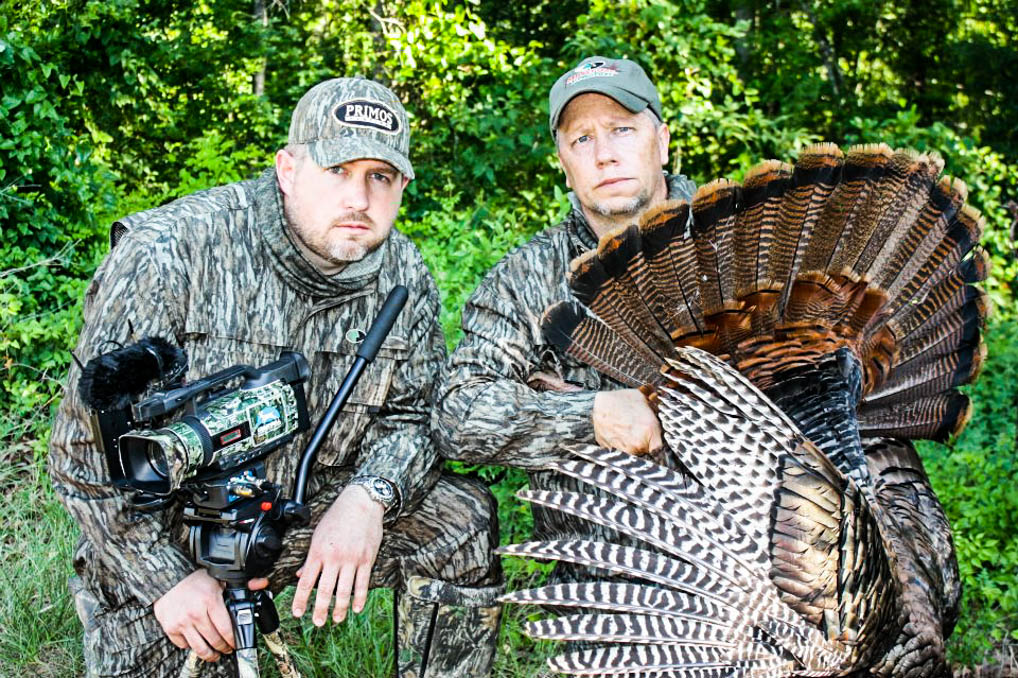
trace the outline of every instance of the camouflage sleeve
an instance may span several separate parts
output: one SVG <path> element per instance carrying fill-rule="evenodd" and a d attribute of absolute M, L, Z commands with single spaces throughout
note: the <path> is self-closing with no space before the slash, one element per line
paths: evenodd
<path fill-rule="evenodd" d="M 552 299 L 553 284 L 544 285 L 535 279 L 521 291 L 508 279 L 527 280 L 519 275 L 502 275 L 503 269 L 496 269 L 478 289 L 465 307 L 462 322 L 464 337 L 447 364 L 440 383 L 433 418 L 433 434 L 443 456 L 469 462 L 513 466 L 531 470 L 545 468 L 549 462 L 562 459 L 562 447 L 572 443 L 592 443 L 594 439 L 591 412 L 596 391 L 561 392 L 538 391 L 528 386 L 527 379 L 541 363 L 537 348 L 544 343 L 540 335 L 540 315 Z"/>
<path fill-rule="evenodd" d="M 423 486 L 435 479 L 428 472 L 436 465 L 437 453 L 430 437 L 430 416 L 434 392 L 434 381 L 446 355 L 444 336 L 438 319 L 439 299 L 431 274 L 425 273 L 426 280 L 415 289 L 425 288 L 423 293 L 411 292 L 410 305 L 402 312 L 412 314 L 408 335 L 408 356 L 396 368 L 384 403 L 362 441 L 356 476 L 380 476 L 396 485 L 401 507 L 405 500 L 418 495 Z M 398 508 L 385 515 L 388 523 L 401 514 Z"/>
<path fill-rule="evenodd" d="M 54 422 L 50 442 L 49 469 L 56 493 L 81 529 L 83 538 L 92 544 L 94 553 L 129 589 L 142 605 L 151 604 L 196 568 L 184 551 L 174 543 L 169 520 L 164 512 L 143 513 L 132 508 L 124 493 L 112 488 L 103 454 L 97 449 L 89 421 L 89 415 L 77 392 L 80 370 L 75 364 L 70 370 L 65 395 Z M 74 354 L 84 362 L 118 344 L 128 344 L 137 338 L 157 335 L 176 342 L 175 328 L 182 327 L 182 317 L 172 301 L 186 298 L 185 278 L 172 270 L 171 260 L 157 254 L 158 243 L 138 242 L 128 237 L 111 252 L 94 277 L 85 297 L 84 325 Z"/>

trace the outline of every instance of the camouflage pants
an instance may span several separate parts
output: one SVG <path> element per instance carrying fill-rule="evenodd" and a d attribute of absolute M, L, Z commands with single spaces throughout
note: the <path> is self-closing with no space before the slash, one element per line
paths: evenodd
<path fill-rule="evenodd" d="M 370 583 L 372 588 L 382 587 L 405 591 L 409 582 L 432 581 L 448 589 L 479 593 L 483 601 L 465 600 L 467 605 L 486 604 L 490 607 L 501 588 L 501 565 L 493 552 L 498 540 L 497 518 L 494 499 L 483 483 L 461 476 L 443 474 L 427 495 L 415 499 L 399 519 L 386 526 Z M 104 581 L 96 559 L 80 552 L 74 566 L 80 575 L 70 581 L 78 614 L 84 626 L 84 652 L 88 678 L 107 676 L 177 677 L 188 653 L 172 645 L 149 607 L 139 606 L 135 600 L 109 600 L 108 592 L 118 590 L 115 584 Z M 303 563 L 315 525 L 351 476 L 350 470 L 319 466 L 312 475 L 311 493 L 312 526 L 288 531 L 285 549 L 269 579 L 275 591 L 295 582 L 294 573 Z M 463 643 L 463 648 L 448 648 L 454 656 L 481 652 L 480 661 L 485 661 L 485 644 L 494 650 L 493 627 L 498 620 L 481 614 L 478 628 L 450 636 L 453 642 Z M 232 657 L 225 657 L 217 663 L 205 666 L 202 676 L 235 676 Z"/>

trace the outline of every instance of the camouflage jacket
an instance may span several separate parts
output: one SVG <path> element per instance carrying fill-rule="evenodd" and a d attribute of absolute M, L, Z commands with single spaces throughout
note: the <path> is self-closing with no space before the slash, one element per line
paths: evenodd
<path fill-rule="evenodd" d="M 272 169 L 257 179 L 203 191 L 158 208 L 127 217 L 113 225 L 114 248 L 99 267 L 85 297 L 83 328 L 74 354 L 83 362 L 113 347 L 157 334 L 181 345 L 189 356 L 188 379 L 193 380 L 238 363 L 260 366 L 277 359 L 283 350 L 299 350 L 311 365 L 311 378 L 305 385 L 313 430 L 353 362 L 358 344 L 393 286 L 406 285 L 410 298 L 376 357 L 369 365 L 320 450 L 317 463 L 384 478 L 394 483 L 403 504 L 385 517 L 389 522 L 412 505 L 437 478 L 436 454 L 428 433 L 433 381 L 445 355 L 444 338 L 438 321 L 439 301 L 434 282 L 413 243 L 395 230 L 378 250 L 334 276 L 323 276 L 298 252 L 284 229 L 280 194 Z M 96 447 L 87 412 L 77 392 L 80 369 L 70 369 L 65 396 L 55 420 L 50 443 L 50 470 L 56 491 L 83 531 L 74 565 L 87 581 L 99 580 L 110 605 L 133 598 L 144 606 L 153 602 L 195 568 L 186 552 L 179 506 L 148 514 L 133 509 L 121 493 L 110 487 L 105 460 Z M 310 437 L 310 431 L 265 459 L 268 477 L 290 491 L 300 453 Z"/>
<path fill-rule="evenodd" d="M 447 362 L 438 389 L 432 422 L 435 439 L 443 456 L 471 462 L 518 467 L 530 471 L 532 488 L 565 489 L 568 478 L 542 471 L 550 461 L 563 459 L 565 445 L 595 443 L 591 416 L 594 397 L 598 391 L 622 387 L 590 367 L 560 353 L 543 338 L 540 323 L 545 310 L 555 302 L 572 298 L 567 281 L 570 260 L 598 244 L 572 193 L 573 209 L 563 222 L 535 236 L 528 243 L 506 255 L 485 277 L 464 308 L 462 323 L 464 337 Z M 682 175 L 668 176 L 669 199 L 691 199 L 695 185 Z M 535 507 L 535 531 L 543 538 L 554 538 L 562 532 L 550 523 L 559 520 Z M 572 392 L 557 392 L 546 387 L 563 384 L 580 388 Z"/>

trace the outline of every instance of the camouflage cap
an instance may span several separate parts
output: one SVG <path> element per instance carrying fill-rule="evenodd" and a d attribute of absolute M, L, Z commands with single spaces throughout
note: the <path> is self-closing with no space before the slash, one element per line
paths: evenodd
<path fill-rule="evenodd" d="M 663 119 L 661 100 L 654 85 L 639 65 L 627 59 L 614 59 L 598 56 L 593 56 L 584 59 L 557 80 L 549 93 L 550 130 L 554 137 L 562 113 L 568 103 L 579 94 L 591 92 L 603 94 L 615 100 L 633 113 L 637 113 L 649 107 L 657 116 L 659 120 Z"/>
<path fill-rule="evenodd" d="M 293 111 L 288 140 L 290 144 L 306 144 L 314 162 L 324 168 L 359 159 L 372 158 L 388 162 L 410 179 L 415 177 L 409 157 L 409 141 L 410 133 L 405 109 L 392 91 L 380 84 L 363 78 L 335 78 L 317 84 L 304 94 Z"/>

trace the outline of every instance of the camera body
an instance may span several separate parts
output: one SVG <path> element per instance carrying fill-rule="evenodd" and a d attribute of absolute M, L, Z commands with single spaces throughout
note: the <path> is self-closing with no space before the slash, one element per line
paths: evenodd
<path fill-rule="evenodd" d="M 311 373 L 306 360 L 297 352 L 284 352 L 279 360 L 260 368 L 237 365 L 190 383 L 155 393 L 142 401 L 122 406 L 92 411 L 93 426 L 114 485 L 133 492 L 132 501 L 140 509 L 151 510 L 166 506 L 177 490 L 204 493 L 207 485 L 264 457 L 310 427 L 303 384 Z M 241 385 L 231 389 L 227 386 L 239 380 Z"/>

